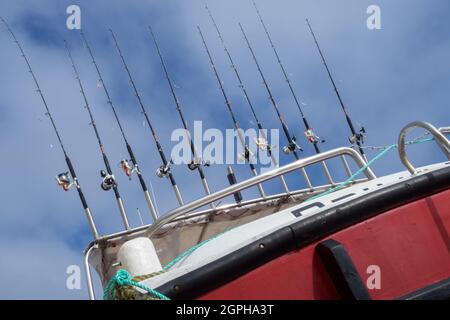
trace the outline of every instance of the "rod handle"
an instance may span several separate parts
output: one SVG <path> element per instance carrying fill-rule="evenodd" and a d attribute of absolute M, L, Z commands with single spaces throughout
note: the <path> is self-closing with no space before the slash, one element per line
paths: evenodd
<path fill-rule="evenodd" d="M 234 173 L 230 165 L 227 168 L 227 178 L 231 186 L 237 183 L 237 181 Z M 233 195 L 235 199 L 236 203 L 240 203 L 243 199 L 241 192 L 237 192 L 233 194 Z"/>

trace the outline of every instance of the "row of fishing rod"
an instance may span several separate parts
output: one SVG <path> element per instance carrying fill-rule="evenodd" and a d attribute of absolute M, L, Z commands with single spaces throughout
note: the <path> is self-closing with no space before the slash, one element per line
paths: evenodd
<path fill-rule="evenodd" d="M 77 189 L 82 204 L 92 232 L 95 238 L 100 237 L 92 215 L 84 195 L 73 165 L 70 159 L 39 83 L 32 69 L 29 61 L 21 45 L 7 22 L 0 17 L 18 47 L 32 77 L 58 140 L 68 167 L 68 172 L 62 173 L 57 176 L 57 182 L 67 192 L 72 186 Z M 121 167 L 126 175 L 130 178 L 136 173 L 153 219 L 158 219 L 158 213 L 148 189 L 130 143 L 127 138 L 125 131 L 107 87 L 92 49 L 84 33 L 80 30 L 80 35 L 91 59 L 108 104 L 110 106 L 127 150 L 129 158 L 121 160 Z M 105 149 L 84 88 L 83 83 L 68 43 L 64 41 L 65 47 L 75 77 L 93 128 L 102 158 L 106 169 L 101 171 L 101 186 L 104 191 L 112 190 L 125 228 L 130 229 L 125 207 L 119 191 L 118 184 Z M 114 32 L 110 29 L 109 31 L 140 108 L 150 129 L 150 133 L 158 151 L 162 164 L 156 171 L 157 176 L 161 178 L 168 178 L 180 206 L 185 203 L 171 170 L 172 160 L 167 158 L 126 61 Z M 203 169 L 210 164 L 198 155 L 185 118 L 172 80 L 153 30 L 149 26 L 149 31 L 159 58 L 166 79 L 178 113 L 189 142 L 192 159 L 188 166 L 191 171 L 198 171 L 205 193 L 210 195 L 210 189 Z M 259 118 L 236 65 L 210 9 L 205 3 L 205 8 L 230 63 L 239 85 L 256 123 L 259 132 L 258 147 L 269 155 L 274 166 L 279 166 L 264 131 L 264 127 Z M 257 171 L 251 159 L 254 155 L 246 143 L 231 103 L 201 29 L 198 25 L 197 28 L 226 106 L 243 149 L 242 157 L 248 164 L 252 174 L 256 177 Z M 297 142 L 296 137 L 291 134 L 278 106 L 248 38 L 242 25 L 238 25 L 247 45 L 287 140 L 287 145 L 282 148 L 284 153 L 293 155 L 296 160 L 300 159 L 298 151 L 303 151 Z M 323 142 L 312 129 L 301 106 L 301 102 L 297 96 L 260 12 L 254 1 L 252 0 L 254 7 L 289 88 L 300 115 L 305 129 L 304 133 L 306 138 L 314 147 L 315 153 L 321 153 L 318 144 Z M 358 147 L 364 157 L 364 151 L 362 147 L 364 132 L 364 127 L 357 133 L 349 116 L 308 19 L 307 24 L 312 35 L 317 48 L 352 134 L 349 140 Z M 326 165 L 323 161 L 321 164 L 330 184 L 334 183 Z M 301 172 L 309 188 L 313 187 L 306 171 L 302 167 Z M 236 182 L 232 169 L 228 166 L 228 178 L 231 184 Z M 290 193 L 283 176 L 279 177 L 286 193 Z M 261 196 L 265 199 L 266 195 L 262 185 L 257 185 Z M 235 194 L 236 201 L 241 201 L 243 197 L 239 194 Z M 213 209 L 215 204 L 210 204 Z"/>

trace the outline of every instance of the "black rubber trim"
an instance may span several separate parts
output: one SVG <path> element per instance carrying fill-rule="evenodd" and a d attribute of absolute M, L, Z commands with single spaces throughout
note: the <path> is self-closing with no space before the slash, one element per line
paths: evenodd
<path fill-rule="evenodd" d="M 231 172 L 227 174 L 227 178 L 231 186 L 237 183 L 237 181 L 234 172 Z M 243 198 L 242 194 L 241 192 L 237 192 L 233 194 L 234 198 L 236 202 L 237 203 L 238 203 L 242 202 Z"/>
<path fill-rule="evenodd" d="M 347 300 L 371 300 L 370 295 L 353 262 L 343 245 L 334 239 L 328 239 L 328 240 L 321 242 L 316 246 L 316 250 L 336 289 L 341 298 Z"/>
<path fill-rule="evenodd" d="M 450 278 L 444 280 L 429 286 L 425 287 L 413 292 L 399 298 L 399 300 L 450 300 Z"/>
<path fill-rule="evenodd" d="M 349 226 L 353 225 L 394 208 L 448 189 L 450 185 L 450 168 L 447 167 L 415 177 L 407 181 L 401 181 L 397 184 L 380 189 L 342 204 L 278 230 L 258 240 L 208 264 L 170 281 L 157 288 L 158 291 L 174 299 L 193 299 L 207 292 L 239 277 L 253 269 L 266 263 L 290 251 L 302 248 Z"/>

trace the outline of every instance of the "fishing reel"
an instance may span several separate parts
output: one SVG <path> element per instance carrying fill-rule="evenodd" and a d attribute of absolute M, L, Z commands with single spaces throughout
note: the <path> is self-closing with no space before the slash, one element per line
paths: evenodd
<path fill-rule="evenodd" d="M 364 144 L 364 140 L 365 134 L 366 132 L 364 127 L 361 127 L 361 128 L 358 133 L 357 133 L 353 135 L 349 138 L 349 142 L 354 145 L 355 144 L 359 143 Z"/>
<path fill-rule="evenodd" d="M 165 165 L 161 165 L 156 171 L 156 175 L 160 178 L 167 178 L 169 175 L 171 171 L 171 165 L 173 164 L 172 159 L 170 162 Z"/>
<path fill-rule="evenodd" d="M 258 149 L 262 151 L 266 151 L 269 156 L 273 155 L 272 154 L 272 150 L 277 146 L 269 144 L 267 140 L 263 138 L 255 138 L 254 141 Z"/>
<path fill-rule="evenodd" d="M 62 187 L 64 191 L 68 191 L 74 184 L 75 186 L 75 181 L 70 177 L 69 172 L 65 172 L 57 175 L 56 178 L 57 184 Z"/>
<path fill-rule="evenodd" d="M 324 143 L 325 141 L 326 140 L 322 139 L 316 135 L 312 129 L 308 128 L 304 133 L 305 136 L 308 141 L 313 144 L 316 144 L 320 142 L 320 143 Z"/>
<path fill-rule="evenodd" d="M 130 160 L 123 159 L 120 163 L 120 166 L 124 172 L 127 177 L 128 177 L 130 181 L 133 173 L 138 172 L 138 170 L 137 166 L 133 164 Z"/>
<path fill-rule="evenodd" d="M 103 170 L 100 171 L 100 176 L 103 178 L 101 183 L 101 187 L 104 191 L 108 191 L 113 187 L 116 185 L 116 181 L 114 175 L 110 174 Z"/>
<path fill-rule="evenodd" d="M 303 151 L 303 149 L 298 145 L 296 141 L 296 137 L 294 135 L 291 140 L 291 142 L 287 143 L 289 144 L 283 147 L 283 152 L 288 155 L 294 152 L 298 149 L 298 150 Z"/>
<path fill-rule="evenodd" d="M 196 170 L 197 169 L 202 166 L 207 167 L 209 167 L 211 165 L 209 161 L 204 161 L 200 158 L 198 158 L 193 160 L 188 164 L 188 168 L 192 171 Z"/>
<path fill-rule="evenodd" d="M 254 153 L 247 147 L 249 146 L 245 146 L 245 148 L 243 152 L 238 155 L 238 160 L 242 162 L 242 161 L 246 161 L 250 162 L 251 157 L 255 156 L 254 155 Z"/>
<path fill-rule="evenodd" d="M 266 151 L 270 153 L 272 150 L 274 146 L 270 144 L 269 143 L 266 139 L 262 138 L 255 138 L 254 141 L 258 149 L 262 151 Z"/>

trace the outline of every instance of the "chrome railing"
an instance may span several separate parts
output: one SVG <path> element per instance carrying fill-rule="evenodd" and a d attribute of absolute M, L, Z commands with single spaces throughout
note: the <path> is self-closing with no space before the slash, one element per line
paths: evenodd
<path fill-rule="evenodd" d="M 84 263 L 85 273 L 86 273 L 87 287 L 90 301 L 91 300 L 95 300 L 95 292 L 93 286 L 92 276 L 90 266 L 89 259 L 93 250 L 98 248 L 98 245 L 95 243 L 88 247 L 88 248 L 85 253 Z"/>
<path fill-rule="evenodd" d="M 307 158 L 301 159 L 286 165 L 264 173 L 239 183 L 230 186 L 226 188 L 191 202 L 169 212 L 169 213 L 155 221 L 152 226 L 148 229 L 148 236 L 150 237 L 163 226 L 173 221 L 178 217 L 186 214 L 194 210 L 231 195 L 235 193 L 251 187 L 263 182 L 288 173 L 295 170 L 336 157 L 343 155 L 350 156 L 361 169 L 366 165 L 366 163 L 360 154 L 352 148 L 343 147 L 321 153 Z M 364 173 L 368 179 L 375 179 L 376 177 L 370 168 L 365 168 Z"/>
<path fill-rule="evenodd" d="M 434 137 L 434 139 L 447 158 L 450 159 L 450 141 L 443 135 L 450 132 L 450 128 L 446 127 L 438 129 L 429 123 L 422 121 L 416 121 L 407 125 L 401 130 L 399 135 L 398 144 L 399 156 L 401 161 L 412 175 L 417 173 L 416 168 L 412 165 L 408 158 L 406 154 L 406 147 L 405 142 L 406 136 L 408 132 L 415 128 L 422 128 L 426 130 Z"/>
<path fill-rule="evenodd" d="M 438 130 L 443 134 L 449 134 L 450 132 L 450 127 L 440 127 Z"/>
<path fill-rule="evenodd" d="M 321 153 L 307 158 L 301 159 L 286 165 L 264 173 L 211 194 L 191 202 L 171 211 L 164 216 L 159 218 L 151 225 L 141 226 L 133 229 L 125 230 L 112 234 L 99 237 L 90 244 L 85 251 L 85 269 L 87 280 L 89 298 L 95 301 L 95 295 L 89 261 L 91 254 L 98 249 L 98 243 L 104 241 L 142 232 L 145 230 L 149 238 L 165 225 L 178 220 L 195 216 L 204 215 L 213 210 L 209 209 L 191 214 L 194 210 L 205 206 L 238 192 L 256 185 L 265 181 L 273 179 L 298 169 L 334 158 L 340 157 L 343 161 L 346 172 L 351 176 L 351 170 L 344 156 L 351 157 L 359 168 L 365 167 L 366 163 L 360 154 L 352 148 L 343 147 Z M 287 193 L 251 200 L 238 204 L 225 205 L 215 209 L 228 209 L 238 206 L 243 206 L 266 201 L 274 200 L 281 197 L 298 195 L 324 191 L 333 186 L 335 184 L 330 184 L 316 187 L 293 191 Z M 365 168 L 364 173 L 366 177 L 364 181 L 377 178 L 370 168 Z M 361 180 L 355 180 L 355 182 L 361 182 Z"/>

